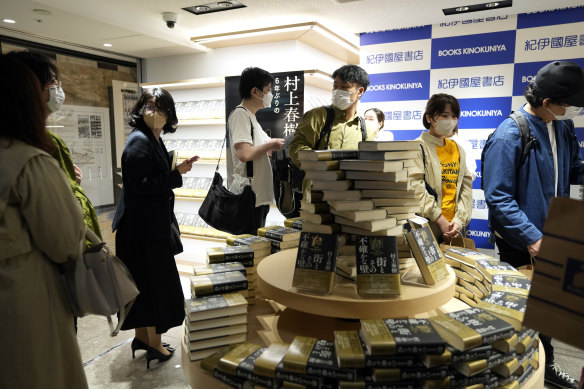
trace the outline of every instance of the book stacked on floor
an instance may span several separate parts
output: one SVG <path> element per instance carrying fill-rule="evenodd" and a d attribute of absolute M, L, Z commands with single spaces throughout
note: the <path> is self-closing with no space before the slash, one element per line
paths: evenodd
<path fill-rule="evenodd" d="M 298 247 L 301 231 L 293 228 L 281 226 L 266 226 L 258 229 L 257 234 L 270 240 L 271 244 L 271 252 L 274 253 L 284 250 Z"/>
<path fill-rule="evenodd" d="M 231 293 L 217 294 L 185 300 L 185 347 L 191 361 L 202 359 L 212 354 L 227 345 L 237 344 L 245 342 L 247 337 L 247 301 L 239 291 Z"/>

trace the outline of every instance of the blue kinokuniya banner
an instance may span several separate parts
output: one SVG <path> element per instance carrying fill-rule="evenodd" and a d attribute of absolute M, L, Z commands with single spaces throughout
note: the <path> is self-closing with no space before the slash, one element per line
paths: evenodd
<path fill-rule="evenodd" d="M 459 134 L 466 151 L 476 162 L 476 178 L 473 182 L 473 218 L 466 232 L 479 248 L 493 248 L 488 241 L 488 210 L 481 187 L 480 156 L 487 138 L 508 115 L 525 103 L 524 90 L 542 66 L 555 60 L 571 60 L 584 68 L 584 6 L 557 10 L 515 15 L 483 17 L 469 15 L 469 19 L 450 21 L 430 26 L 420 26 L 404 29 L 361 34 L 361 65 L 370 73 L 371 85 L 362 98 L 359 110 L 361 115 L 368 108 L 377 107 L 385 113 L 385 129 L 392 131 L 396 140 L 409 140 L 417 138 L 424 129 L 421 122 L 427 99 L 434 93 L 448 93 L 458 98 L 461 105 Z M 580 146 L 584 149 L 584 109 L 574 121 Z"/>

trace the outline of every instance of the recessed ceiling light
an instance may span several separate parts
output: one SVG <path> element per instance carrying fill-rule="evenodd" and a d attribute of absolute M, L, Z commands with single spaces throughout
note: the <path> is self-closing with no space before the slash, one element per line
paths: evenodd
<path fill-rule="evenodd" d="M 198 15 L 216 12 L 229 10 L 247 7 L 237 0 L 231 0 L 229 1 L 221 1 L 204 4 L 183 8 L 182 9 L 188 12 Z"/>
<path fill-rule="evenodd" d="M 12 19 L 6 18 L 2 19 L 2 21 L 6 23 L 12 24 L 16 23 L 16 21 Z"/>
<path fill-rule="evenodd" d="M 110 43 L 104 43 L 103 46 L 107 47 L 111 47 L 114 46 Z"/>
<path fill-rule="evenodd" d="M 197 6 L 194 8 L 196 11 L 203 12 L 209 11 L 209 7 L 205 6 Z"/>
<path fill-rule="evenodd" d="M 501 1 L 483 3 L 471 5 L 448 8 L 443 9 L 444 15 L 451 15 L 481 11 L 489 10 L 508 7 L 512 7 L 512 0 L 499 0 Z"/>
<path fill-rule="evenodd" d="M 51 11 L 43 9 L 33 9 L 33 13 L 38 14 L 38 15 L 49 16 L 53 14 Z"/>
<path fill-rule="evenodd" d="M 222 7 L 231 7 L 234 5 L 230 2 L 226 1 L 222 1 L 217 3 L 217 6 Z"/>

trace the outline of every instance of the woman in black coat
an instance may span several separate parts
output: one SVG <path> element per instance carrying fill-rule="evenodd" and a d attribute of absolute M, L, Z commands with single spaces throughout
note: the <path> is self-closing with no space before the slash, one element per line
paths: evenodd
<path fill-rule="evenodd" d="M 172 96 L 164 89 L 154 89 L 143 93 L 130 113 L 130 125 L 135 128 L 129 136 L 122 155 L 122 169 L 123 191 L 111 228 L 116 232 L 116 254 L 125 263 L 135 280 L 140 292 L 123 325 L 122 330 L 135 329 L 135 337 L 132 343 L 132 353 L 140 349 L 147 350 L 147 367 L 152 360 L 166 361 L 172 356 L 174 349 L 161 342 L 161 334 L 173 327 L 181 325 L 184 318 L 184 298 L 174 256 L 182 251 L 174 209 L 174 195 L 172 189 L 182 186 L 182 175 L 191 170 L 196 157 L 185 161 L 175 168 L 171 166 L 172 161 L 160 137 L 161 133 L 175 132 L 178 122 Z"/>

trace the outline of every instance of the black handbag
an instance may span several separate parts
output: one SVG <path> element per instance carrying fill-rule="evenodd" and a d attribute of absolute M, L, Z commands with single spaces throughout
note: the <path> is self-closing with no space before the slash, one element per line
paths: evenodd
<path fill-rule="evenodd" d="M 243 192 L 236 195 L 223 186 L 223 179 L 218 171 L 221 155 L 220 156 L 211 186 L 198 212 L 199 216 L 209 225 L 215 229 L 237 235 L 242 234 L 256 234 L 254 220 L 256 197 L 250 185 L 245 186 Z M 253 161 L 246 162 L 247 177 L 253 178 Z M 250 119 L 252 140 L 253 142 L 253 126 Z M 221 153 L 225 144 L 225 138 L 221 149 Z"/>

